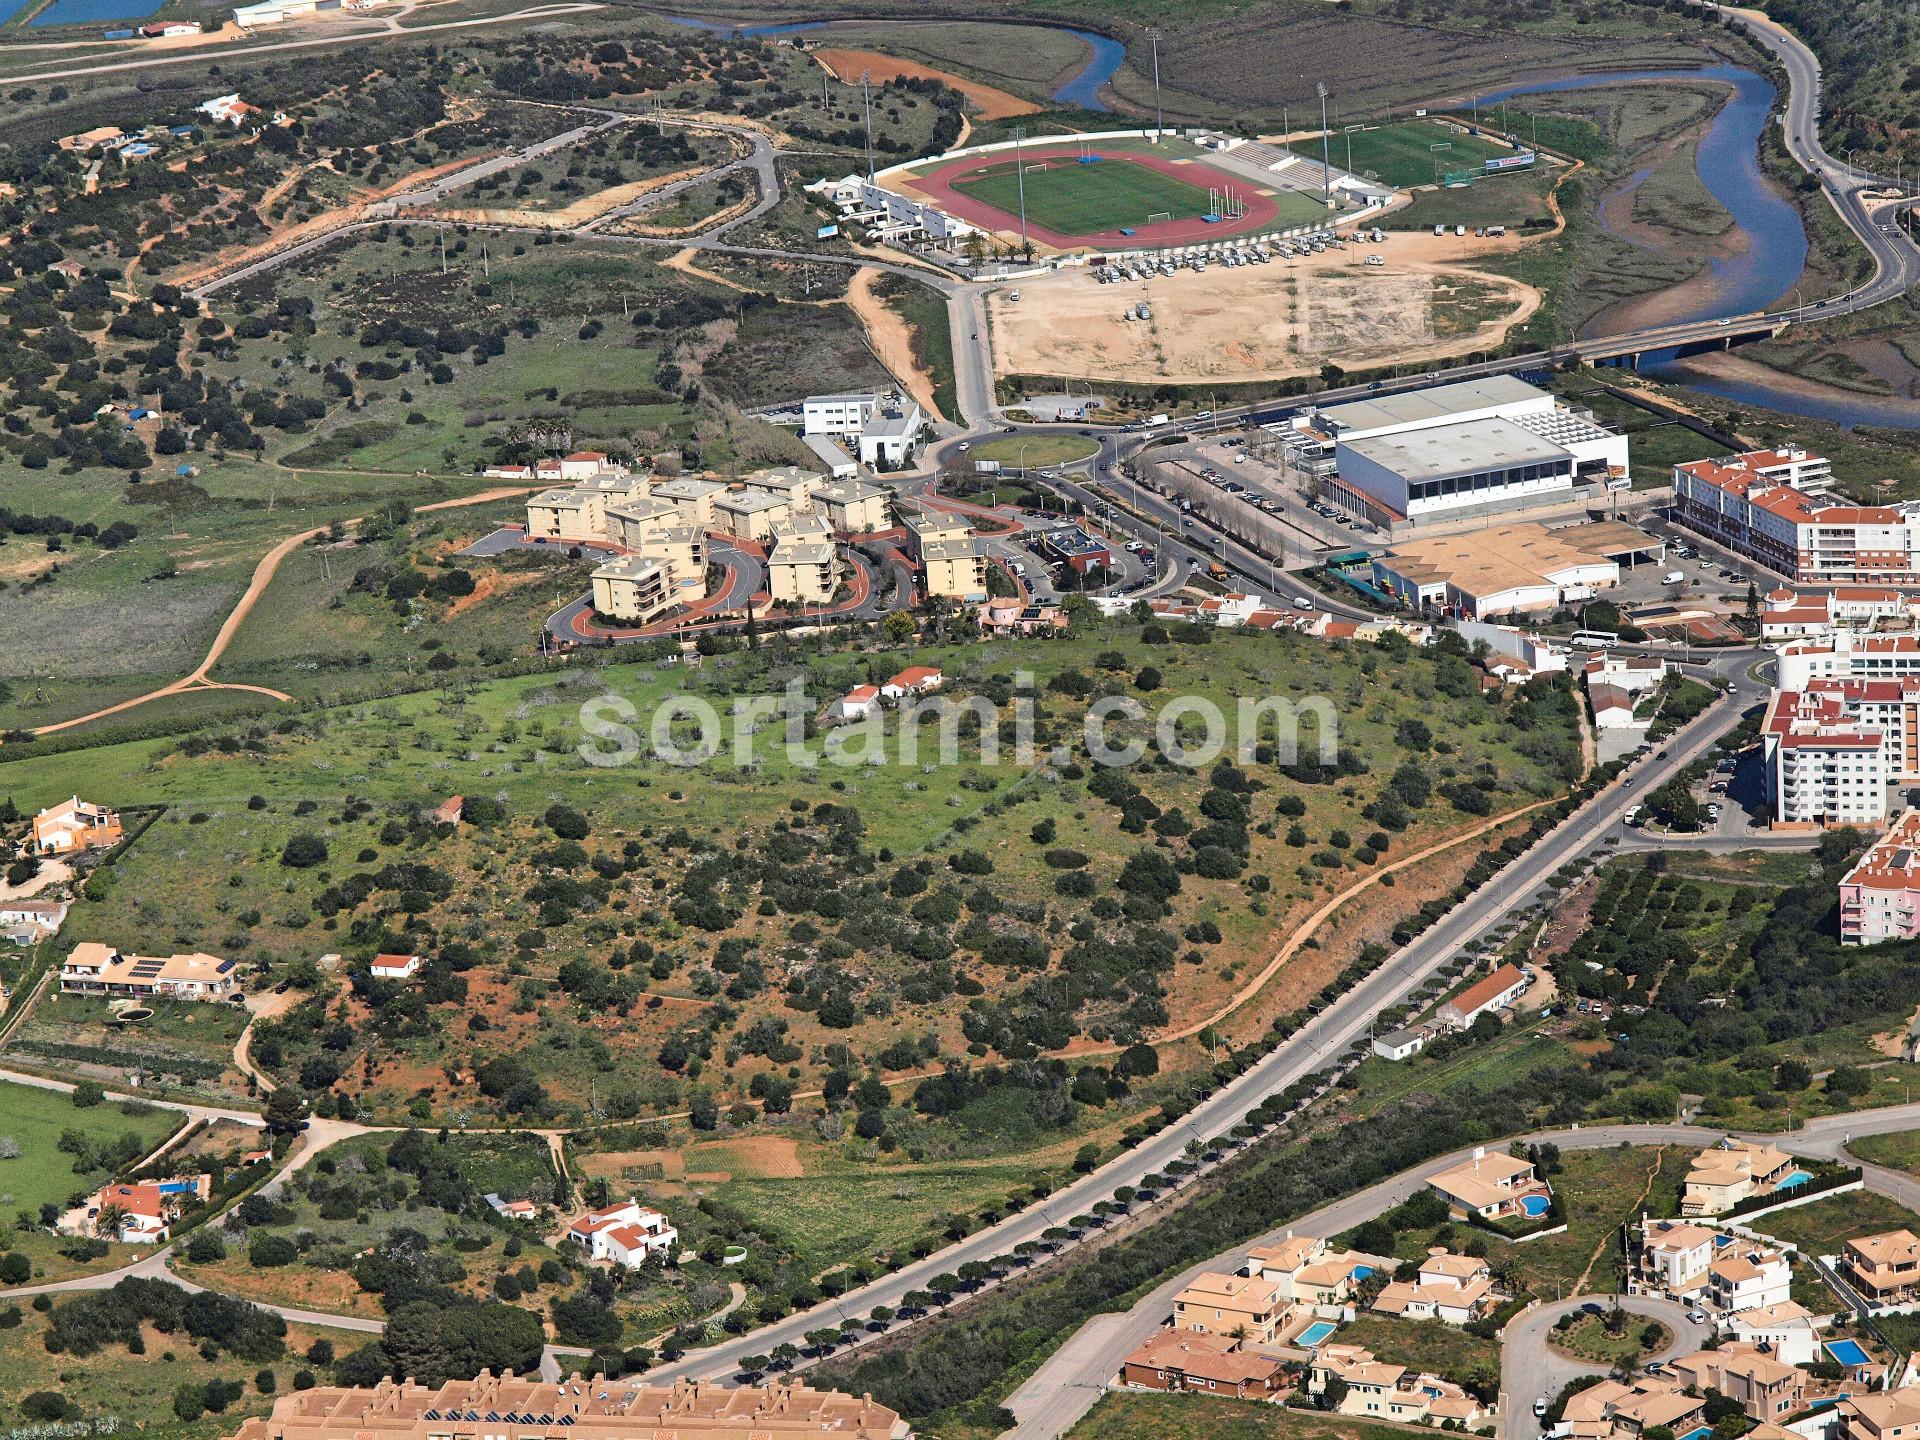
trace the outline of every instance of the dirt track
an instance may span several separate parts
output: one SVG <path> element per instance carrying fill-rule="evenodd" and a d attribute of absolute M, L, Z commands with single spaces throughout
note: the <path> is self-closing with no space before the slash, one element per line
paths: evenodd
<path fill-rule="evenodd" d="M 207 677 L 263 594 L 284 558 L 306 540 L 324 532 L 325 526 L 299 532 L 279 542 L 258 562 L 245 592 L 221 625 L 205 657 L 188 675 L 150 692 L 74 718 L 35 728 L 35 736 L 63 731 L 143 705 L 157 699 L 195 689 L 236 690 L 262 694 L 283 702 L 293 697 L 270 687 L 213 681 Z M 534 487 L 506 487 L 416 507 L 416 513 L 464 507 L 530 493 Z M 360 524 L 360 516 L 345 522 L 350 527 Z"/>
<path fill-rule="evenodd" d="M 1494 346 L 1540 307 L 1541 293 L 1517 280 L 1471 268 L 1470 260 L 1515 249 L 1516 238 L 1479 239 L 1397 231 L 1383 245 L 1346 247 L 1307 259 L 1230 269 L 1223 267 L 1102 287 L 1086 269 L 1021 283 L 1021 301 L 1010 304 L 1004 287 L 989 298 L 996 372 L 1068 376 L 1142 383 L 1275 379 L 1316 372 L 1329 360 L 1349 368 L 1372 361 L 1421 361 L 1451 358 Z M 1145 300 L 1152 320 L 1123 320 L 1123 313 Z M 1368 254 L 1385 259 L 1384 268 L 1363 265 Z"/>
<path fill-rule="evenodd" d="M 916 363 L 910 329 L 902 318 L 873 293 L 873 286 L 883 273 L 872 269 L 861 269 L 849 284 L 846 302 L 860 321 L 877 357 L 885 368 L 898 379 L 924 411 L 939 422 L 950 419 L 935 406 L 931 379 Z"/>

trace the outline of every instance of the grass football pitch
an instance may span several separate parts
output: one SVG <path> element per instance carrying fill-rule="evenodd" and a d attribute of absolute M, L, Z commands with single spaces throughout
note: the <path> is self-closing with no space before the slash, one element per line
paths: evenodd
<path fill-rule="evenodd" d="M 1025 210 L 1029 221 L 1063 236 L 1087 235 L 1146 225 L 1149 215 L 1166 214 L 1173 220 L 1190 219 L 1208 214 L 1208 190 L 1172 178 L 1147 167 L 1112 158 L 1085 165 L 1071 157 L 1055 158 L 1025 166 Z M 1020 212 L 1020 181 L 1010 161 L 954 182 L 955 190 L 1017 218 Z"/>
<path fill-rule="evenodd" d="M 1351 132 L 1351 173 L 1373 177 L 1395 187 L 1434 183 L 1448 171 L 1480 170 L 1485 159 L 1513 152 L 1455 129 L 1426 122 L 1408 123 Z M 1348 136 L 1333 135 L 1330 150 L 1334 166 L 1346 166 Z M 1318 140 L 1300 145 L 1301 152 L 1315 151 L 1311 158 L 1318 158 Z"/>

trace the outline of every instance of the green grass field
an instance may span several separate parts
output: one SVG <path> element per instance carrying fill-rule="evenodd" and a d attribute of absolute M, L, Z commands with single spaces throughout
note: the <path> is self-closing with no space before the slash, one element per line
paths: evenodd
<path fill-rule="evenodd" d="M 11 1137 L 20 1152 L 17 1158 L 0 1161 L 0 1210 L 36 1210 L 45 1202 L 63 1203 L 73 1192 L 103 1183 L 110 1177 L 102 1171 L 76 1171 L 76 1155 L 57 1146 L 62 1133 L 73 1130 L 96 1142 L 109 1143 L 126 1134 L 137 1138 L 142 1156 L 157 1146 L 180 1123 L 177 1113 L 157 1110 L 141 1115 L 127 1115 L 119 1104 L 108 1103 L 88 1108 L 75 1107 L 68 1095 L 19 1084 L 0 1083 L 0 1137 Z"/>
<path fill-rule="evenodd" d="M 1347 165 L 1349 153 L 1351 173 L 1376 178 L 1397 187 L 1435 183 L 1447 170 L 1479 169 L 1486 158 L 1512 153 L 1504 147 L 1433 121 L 1418 120 L 1333 136 L 1330 156 L 1336 165 Z M 1309 151 L 1317 149 L 1317 142 L 1301 147 Z"/>
<path fill-rule="evenodd" d="M 1064 236 L 1086 235 L 1146 224 L 1148 217 L 1164 212 L 1176 221 L 1209 214 L 1207 190 L 1112 156 L 1096 164 L 1083 165 L 1068 156 L 1025 165 L 1025 208 L 1028 221 Z M 1009 215 L 1020 214 L 1020 180 L 1012 163 L 1001 163 L 954 182 L 957 192 L 991 205 Z"/>

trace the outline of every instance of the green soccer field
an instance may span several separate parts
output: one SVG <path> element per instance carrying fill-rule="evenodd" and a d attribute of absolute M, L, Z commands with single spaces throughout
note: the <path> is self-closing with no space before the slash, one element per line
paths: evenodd
<path fill-rule="evenodd" d="M 1449 171 L 1480 170 L 1485 159 L 1513 153 L 1505 147 L 1426 120 L 1333 135 L 1329 152 L 1334 166 L 1345 168 L 1348 162 L 1348 144 L 1351 140 L 1351 173 L 1375 178 L 1395 188 L 1434 183 Z M 1319 142 L 1301 142 L 1298 151 L 1318 159 Z"/>
<path fill-rule="evenodd" d="M 1173 220 L 1191 219 L 1208 214 L 1208 191 L 1171 178 L 1147 167 L 1111 157 L 1086 166 L 1067 156 L 1026 164 L 1025 201 L 1027 220 L 1063 236 L 1085 235 L 1145 225 L 1149 215 L 1167 214 Z M 955 191 L 1016 217 L 1020 212 L 1020 187 L 1012 162 L 954 182 Z"/>

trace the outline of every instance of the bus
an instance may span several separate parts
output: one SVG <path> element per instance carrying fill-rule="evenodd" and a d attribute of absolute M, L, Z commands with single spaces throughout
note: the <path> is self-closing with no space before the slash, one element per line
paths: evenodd
<path fill-rule="evenodd" d="M 1611 632 L 1582 630 L 1574 633 L 1570 638 L 1570 644 L 1576 648 L 1599 649 L 1609 649 L 1618 645 L 1620 637 L 1617 633 Z"/>

